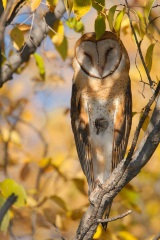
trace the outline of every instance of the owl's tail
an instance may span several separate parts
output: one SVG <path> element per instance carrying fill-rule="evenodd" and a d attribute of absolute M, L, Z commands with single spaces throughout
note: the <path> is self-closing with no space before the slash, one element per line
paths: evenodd
<path fill-rule="evenodd" d="M 108 205 L 107 205 L 106 209 L 103 215 L 103 219 L 105 219 L 109 217 L 110 212 L 112 204 L 112 202 Z M 108 222 L 104 223 L 102 223 L 102 226 L 105 231 L 107 230 L 107 228 Z"/>

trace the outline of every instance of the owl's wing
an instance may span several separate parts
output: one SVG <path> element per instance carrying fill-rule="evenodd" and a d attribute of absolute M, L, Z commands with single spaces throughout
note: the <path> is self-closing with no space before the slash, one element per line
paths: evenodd
<path fill-rule="evenodd" d="M 112 163 L 112 171 L 124 157 L 128 141 L 130 131 L 131 127 L 132 119 L 132 99 L 131 92 L 130 79 L 129 81 L 125 97 L 123 100 L 122 104 L 119 105 L 116 115 L 114 123 L 114 131 L 113 144 Z"/>
<path fill-rule="evenodd" d="M 80 93 L 77 89 L 76 85 L 74 83 L 72 87 L 71 106 L 71 122 L 72 128 L 74 135 L 75 141 L 79 159 L 83 171 L 86 176 L 89 186 L 89 191 L 91 192 L 94 188 L 93 165 L 92 162 L 92 154 L 90 141 L 89 124 L 89 120 L 87 117 L 85 118 L 83 110 L 84 110 Z"/>

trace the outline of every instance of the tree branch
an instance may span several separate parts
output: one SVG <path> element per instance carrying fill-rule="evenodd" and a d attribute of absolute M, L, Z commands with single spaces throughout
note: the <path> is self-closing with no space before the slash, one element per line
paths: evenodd
<path fill-rule="evenodd" d="M 139 42 L 135 31 L 132 23 L 130 13 L 130 9 L 128 3 L 128 1 L 126 0 L 125 1 L 128 11 L 127 9 L 127 13 L 129 20 L 133 35 L 135 39 L 135 40 L 138 50 L 142 63 L 148 79 L 150 86 L 151 88 L 153 83 L 153 82 L 152 80 L 149 72 L 144 59 L 141 48 L 140 45 L 141 47 L 141 41 Z"/>
<path fill-rule="evenodd" d="M 160 238 L 160 233 L 156 235 L 153 240 L 159 240 Z"/>
<path fill-rule="evenodd" d="M 30 38 L 27 41 L 24 48 L 12 55 L 4 65 L 2 68 L 2 77 L 0 81 L 0 86 L 1 86 L 7 81 L 11 79 L 12 79 L 12 75 L 18 68 L 21 64 L 29 60 L 30 55 L 34 53 L 43 40 L 45 38 L 46 34 L 49 30 L 48 26 L 53 26 L 53 23 L 57 21 L 57 20 L 61 18 L 65 11 L 65 7 L 63 1 L 64 0 L 59 0 L 54 12 L 55 13 L 49 12 L 45 15 L 45 21 L 43 20 L 39 21 L 39 22 L 32 30 Z"/>
<path fill-rule="evenodd" d="M 1 2 L 0 11 L 1 11 L 0 14 L 0 80 L 1 82 L 2 74 L 2 68 L 1 70 L 2 62 L 2 51 L 4 43 L 3 44 L 4 38 L 4 34 L 6 22 L 10 12 L 13 4 L 14 4 L 15 1 L 9 0 L 7 3 L 6 9 L 3 12 L 3 7 Z"/>
<path fill-rule="evenodd" d="M 1 223 L 5 215 L 12 205 L 16 202 L 17 198 L 17 197 L 14 193 L 10 195 L 7 199 L 2 207 L 1 206 L 0 213 L 0 223 Z"/>
<path fill-rule="evenodd" d="M 27 0 L 19 0 L 17 4 L 15 6 L 10 16 L 6 22 L 5 26 L 6 24 L 6 26 L 10 24 L 13 20 L 22 7 L 23 7 Z"/>
<path fill-rule="evenodd" d="M 102 219 L 104 212 L 104 206 L 109 205 L 117 194 L 119 193 L 124 186 L 128 183 L 140 172 L 142 168 L 149 160 L 153 154 L 157 147 L 160 141 L 160 118 L 159 120 L 160 112 L 160 96 L 158 96 L 156 104 L 152 116 L 151 121 L 141 143 L 137 149 L 134 153 L 133 157 L 129 159 L 126 164 L 126 159 L 123 159 L 114 170 L 110 176 L 107 181 L 102 187 L 102 189 L 98 189 L 94 197 L 93 205 L 92 202 L 87 210 L 87 211 L 82 218 L 75 237 L 74 240 L 87 240 L 92 239 L 98 225 L 98 219 Z"/>
<path fill-rule="evenodd" d="M 105 219 L 98 219 L 98 223 L 105 223 L 115 221 L 119 219 L 123 218 L 128 215 L 131 214 L 132 211 L 130 210 L 126 211 L 128 212 L 124 212 L 124 213 L 114 217 Z"/>

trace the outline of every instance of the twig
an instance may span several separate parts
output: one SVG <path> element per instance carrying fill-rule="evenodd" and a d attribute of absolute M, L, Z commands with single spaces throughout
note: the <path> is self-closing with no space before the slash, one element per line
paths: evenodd
<path fill-rule="evenodd" d="M 105 223 L 115 221 L 119 219 L 123 218 L 128 215 L 132 213 L 132 211 L 130 210 L 126 211 L 128 212 L 124 212 L 124 213 L 114 217 L 106 219 L 98 219 L 97 222 L 100 223 Z"/>
<path fill-rule="evenodd" d="M 4 35 L 4 31 L 6 22 L 9 14 L 12 8 L 12 6 L 16 0 L 15 1 L 11 0 L 9 0 L 7 3 L 6 9 L 4 11 L 0 19 L 0 47 L 2 46 Z"/>
<path fill-rule="evenodd" d="M 6 26 L 10 24 L 13 20 L 22 7 L 24 6 L 27 1 L 28 0 L 22 0 L 18 1 L 18 2 L 14 8 L 9 18 L 6 22 L 5 24 Z M 13 6 L 13 3 L 12 4 Z"/>
<path fill-rule="evenodd" d="M 2 14 L 2 16 L 0 18 L 0 80 L 1 82 L 2 74 L 2 68 L 1 70 L 2 62 L 2 48 L 3 44 L 4 36 L 5 25 L 9 14 L 11 10 L 12 6 L 14 3 L 14 1 L 13 0 L 9 0 L 7 3 L 7 4 L 6 8 Z"/>
<path fill-rule="evenodd" d="M 5 215 L 12 205 L 16 202 L 17 198 L 17 197 L 14 193 L 10 195 L 7 199 L 2 207 L 1 206 L 0 213 L 0 223 L 1 223 Z"/>
<path fill-rule="evenodd" d="M 153 84 L 152 78 L 151 80 L 150 74 L 147 67 L 143 56 L 142 51 L 140 45 L 141 47 L 141 41 L 139 42 L 135 31 L 131 20 L 130 11 L 128 3 L 128 1 L 126 0 L 125 1 L 127 8 L 127 13 L 129 20 L 132 31 L 135 39 L 136 43 L 139 53 L 141 60 L 147 76 L 150 86 L 151 88 Z"/>
<path fill-rule="evenodd" d="M 17 69 L 21 64 L 29 60 L 30 55 L 33 54 L 44 39 L 49 30 L 49 28 L 45 25 L 53 26 L 54 21 L 55 22 L 62 17 L 65 11 L 65 7 L 63 1 L 61 0 L 59 0 L 54 12 L 54 13 L 51 12 L 47 12 L 45 16 L 45 18 L 46 24 L 43 20 L 39 21 L 35 28 L 32 31 L 31 37 L 30 37 L 25 44 L 25 47 L 22 52 L 21 51 L 18 51 L 11 56 L 9 57 L 8 61 L 6 61 L 2 68 L 2 77 L 0 80 L 0 86 L 1 86 L 7 81 L 12 79 L 12 75 Z"/>
<path fill-rule="evenodd" d="M 156 235 L 153 239 L 154 240 L 159 240 L 160 238 L 160 233 Z"/>
<path fill-rule="evenodd" d="M 48 149 L 48 144 L 45 139 L 41 131 L 40 131 L 32 124 L 26 121 L 19 117 L 13 116 L 11 117 L 13 118 L 17 121 L 18 121 L 23 124 L 27 126 L 36 132 L 42 143 L 44 147 L 43 153 L 43 157 L 45 157 L 47 155 Z"/>
<path fill-rule="evenodd" d="M 137 127 L 135 132 L 131 147 L 127 157 L 126 162 L 128 165 L 128 160 L 129 162 L 134 152 L 138 139 L 140 131 L 145 120 L 148 115 L 151 106 L 155 100 L 160 90 L 160 82 L 159 82 L 155 91 L 151 98 L 146 106 L 145 105 L 144 111 Z"/>

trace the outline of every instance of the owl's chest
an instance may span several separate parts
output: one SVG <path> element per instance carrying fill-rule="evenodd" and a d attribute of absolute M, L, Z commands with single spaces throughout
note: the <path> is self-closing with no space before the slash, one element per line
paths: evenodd
<path fill-rule="evenodd" d="M 99 140 L 99 138 L 102 139 L 102 137 L 107 136 L 106 134 L 111 134 L 113 133 L 114 125 L 114 120 L 116 112 L 118 107 L 121 102 L 121 97 L 118 95 L 113 97 L 109 97 L 108 94 L 107 95 L 105 91 L 98 91 L 100 92 L 96 92 L 96 94 L 90 92 L 86 92 L 82 94 L 83 104 L 86 114 L 87 117 L 89 121 L 90 131 L 91 136 L 94 138 Z"/>

